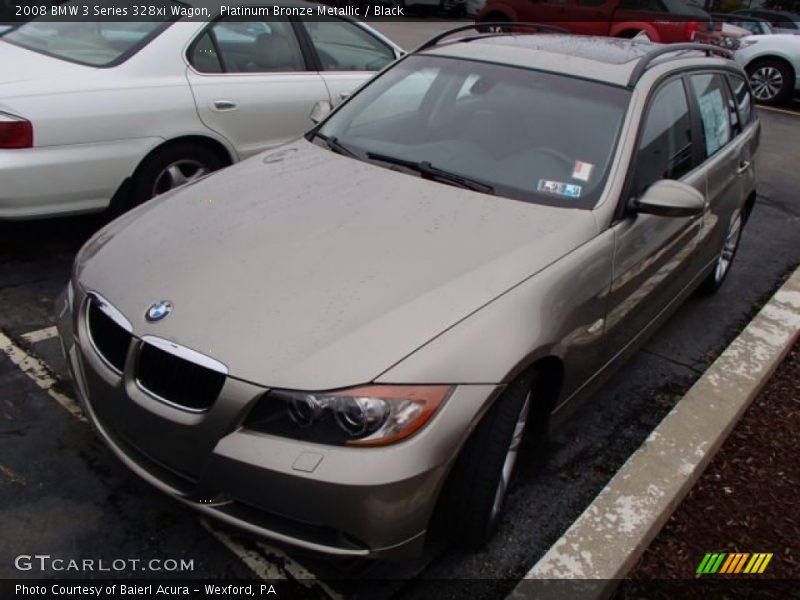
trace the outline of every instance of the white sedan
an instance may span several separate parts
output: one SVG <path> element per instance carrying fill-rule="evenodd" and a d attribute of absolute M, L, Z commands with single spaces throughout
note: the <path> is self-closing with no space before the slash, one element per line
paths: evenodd
<path fill-rule="evenodd" d="M 0 219 L 30 218 L 100 211 L 110 206 L 118 213 L 183 183 L 292 139 L 311 127 L 310 112 L 319 101 L 335 105 L 373 74 L 402 54 L 402 50 L 384 36 L 360 22 L 336 17 L 263 18 L 218 18 L 209 23 L 186 20 L 158 22 L 54 22 L 34 21 L 2 34 L 0 46 Z M 282 6 L 314 8 L 319 5 L 288 1 Z"/>

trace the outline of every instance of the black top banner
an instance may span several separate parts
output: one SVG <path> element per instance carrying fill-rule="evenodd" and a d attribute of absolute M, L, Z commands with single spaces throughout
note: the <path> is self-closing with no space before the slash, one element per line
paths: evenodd
<path fill-rule="evenodd" d="M 143 0 L 137 3 L 126 0 L 70 0 L 66 1 L 30 0 L 0 0 L 0 23 L 17 24 L 36 19 L 66 22 L 119 21 L 139 22 L 184 20 L 206 22 L 221 18 L 248 20 L 254 19 L 348 17 L 366 20 L 402 19 L 407 16 L 407 10 L 394 0 L 327 0 L 323 2 L 307 2 L 300 0 L 234 0 L 230 2 L 209 0 L 191 0 L 187 2 L 175 0 Z"/>

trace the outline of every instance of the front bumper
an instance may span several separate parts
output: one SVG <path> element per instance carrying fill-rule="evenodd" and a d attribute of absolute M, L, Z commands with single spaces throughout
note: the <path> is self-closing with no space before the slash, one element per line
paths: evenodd
<path fill-rule="evenodd" d="M 82 296 L 73 298 L 72 309 L 65 293 L 60 300 L 58 326 L 64 350 L 84 410 L 106 444 L 132 470 L 154 486 L 203 513 L 266 538 L 333 555 L 399 558 L 417 555 L 423 547 L 427 525 L 449 468 L 477 417 L 498 389 L 491 385 L 459 386 L 427 426 L 406 441 L 384 448 L 349 448 L 306 443 L 246 430 L 240 424 L 253 405 L 267 389 L 229 376 L 210 411 L 200 414 L 187 412 L 156 399 L 136 385 L 134 375 L 138 338 L 133 339 L 122 375 L 114 371 L 100 358 L 89 341 Z"/>

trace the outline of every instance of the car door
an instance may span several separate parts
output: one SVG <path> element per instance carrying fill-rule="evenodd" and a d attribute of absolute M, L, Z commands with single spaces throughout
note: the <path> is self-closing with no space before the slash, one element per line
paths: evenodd
<path fill-rule="evenodd" d="M 228 139 L 242 159 L 298 136 L 314 125 L 308 116 L 317 101 L 331 101 L 327 88 L 319 73 L 310 65 L 311 59 L 303 50 L 293 23 L 284 19 L 243 21 L 223 19 L 214 22 L 201 33 L 189 48 L 187 57 L 191 66 L 187 70 L 187 77 L 193 93 L 199 117 L 206 126 Z"/>
<path fill-rule="evenodd" d="M 518 15 L 518 20 L 524 22 L 534 22 L 548 25 L 569 27 L 570 23 L 565 23 L 571 19 L 567 9 L 570 8 L 570 0 L 522 0 L 514 5 Z"/>
<path fill-rule="evenodd" d="M 743 119 L 751 119 L 751 108 L 746 113 L 744 104 L 750 101 L 746 85 L 742 88 L 744 81 L 739 78 L 739 102 L 735 100 L 727 83 L 725 74 L 718 72 L 695 73 L 688 77 L 691 101 L 696 105 L 701 132 L 702 168 L 706 176 L 708 205 L 700 234 L 698 258 L 701 268 L 716 259 L 735 212 L 744 206 L 747 194 L 755 187 L 755 177 L 753 161 L 754 146 L 750 143 L 752 135 L 742 135 L 750 121 L 743 123 Z"/>
<path fill-rule="evenodd" d="M 606 36 L 609 32 L 611 15 L 619 3 L 619 0 L 573 0 L 574 4 L 570 8 L 570 19 L 575 19 L 569 23 L 570 31 L 577 34 Z"/>
<path fill-rule="evenodd" d="M 637 149 L 629 176 L 629 190 L 623 198 L 619 218 L 613 226 L 615 238 L 614 269 L 606 322 L 607 349 L 609 359 L 628 345 L 670 305 L 690 283 L 694 275 L 689 267 L 697 246 L 698 236 L 703 221 L 702 216 L 684 217 L 667 217 L 638 213 L 627 208 L 655 182 L 662 179 L 677 179 L 695 188 L 705 195 L 706 182 L 703 171 L 695 168 L 699 158 L 695 142 L 697 133 L 683 79 L 678 77 L 663 83 L 652 96 L 640 129 Z"/>
<path fill-rule="evenodd" d="M 383 41 L 355 23 L 348 20 L 335 17 L 318 17 L 301 21 L 301 32 L 316 59 L 320 74 L 327 87 L 333 104 L 339 103 L 376 72 L 397 58 L 395 50 Z"/>

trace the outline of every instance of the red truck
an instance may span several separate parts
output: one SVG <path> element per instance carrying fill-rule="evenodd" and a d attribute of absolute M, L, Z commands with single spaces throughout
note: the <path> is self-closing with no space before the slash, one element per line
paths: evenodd
<path fill-rule="evenodd" d="M 573 33 L 591 35 L 631 38 L 642 32 L 646 33 L 652 41 L 666 43 L 695 41 L 719 44 L 721 22 L 714 23 L 710 15 L 697 5 L 681 0 L 488 0 L 476 18 L 476 22 L 533 22 L 563 27 Z"/>

